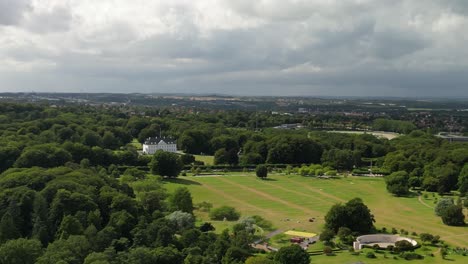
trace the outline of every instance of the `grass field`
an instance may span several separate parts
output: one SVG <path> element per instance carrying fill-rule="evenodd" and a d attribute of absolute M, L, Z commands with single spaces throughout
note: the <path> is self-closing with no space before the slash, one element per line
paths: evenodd
<path fill-rule="evenodd" d="M 202 155 L 194 155 L 195 159 L 195 160 L 204 162 L 205 165 L 213 165 L 214 163 L 214 156 Z"/>
<path fill-rule="evenodd" d="M 396 228 L 418 233 L 425 232 L 440 235 L 441 239 L 455 246 L 468 247 L 468 227 L 452 227 L 444 225 L 439 217 L 435 216 L 433 212 L 431 197 L 423 200 L 424 204 L 419 201 L 418 197 L 404 198 L 393 197 L 386 191 L 383 179 L 377 178 L 352 177 L 336 179 L 319 179 L 294 175 L 274 175 L 265 180 L 260 180 L 251 174 L 247 176 L 182 177 L 165 181 L 166 188 L 170 191 L 180 186 L 187 186 L 192 193 L 195 203 L 206 201 L 211 203 L 215 206 L 228 205 L 236 207 L 244 216 L 255 215 L 260 215 L 273 222 L 276 227 L 283 230 L 295 229 L 301 231 L 320 233 L 323 226 L 323 217 L 333 204 L 346 201 L 355 197 L 360 197 L 371 210 L 375 217 L 377 227 Z M 203 220 L 209 220 L 205 213 L 198 216 Z M 316 221 L 312 223 L 308 222 L 310 217 L 315 217 Z M 227 226 L 225 222 L 222 226 Z"/>
<path fill-rule="evenodd" d="M 391 140 L 392 139 L 400 136 L 401 134 L 396 133 L 392 132 L 376 131 L 329 131 L 327 132 L 333 133 L 337 133 L 356 134 L 369 134 L 373 135 L 377 137 L 384 138 Z"/>

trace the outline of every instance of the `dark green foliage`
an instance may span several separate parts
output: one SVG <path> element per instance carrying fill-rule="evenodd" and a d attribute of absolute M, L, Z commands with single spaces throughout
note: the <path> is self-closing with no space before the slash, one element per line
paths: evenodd
<path fill-rule="evenodd" d="M 373 223 L 375 220 L 369 209 L 363 202 L 360 198 L 354 198 L 343 205 L 339 204 L 334 205 L 325 216 L 325 227 L 337 233 L 340 227 L 346 227 L 350 229 L 354 232 L 357 232 L 363 234 L 371 232 L 374 228 Z"/>
<path fill-rule="evenodd" d="M 437 204 L 434 209 L 434 211 L 437 216 L 442 216 L 444 210 L 445 210 L 449 207 L 455 204 L 452 198 L 440 198 Z"/>
<path fill-rule="evenodd" d="M 63 218 L 63 219 L 57 232 L 56 238 L 61 239 L 66 239 L 71 235 L 82 235 L 83 233 L 83 227 L 79 221 L 74 217 L 69 215 L 68 215 Z"/>
<path fill-rule="evenodd" d="M 406 240 L 401 240 L 396 242 L 395 243 L 395 249 L 398 251 L 403 251 L 412 250 L 414 248 L 412 244 Z"/>
<path fill-rule="evenodd" d="M 269 148 L 268 152 L 267 163 L 277 164 L 275 163 L 286 164 L 318 163 L 319 163 L 322 155 L 323 150 L 321 146 L 314 141 L 306 137 L 298 136 L 281 136 L 279 137 L 275 137 L 270 139 L 268 143 Z"/>
<path fill-rule="evenodd" d="M 335 232 L 333 230 L 329 229 L 324 229 L 320 234 L 319 239 L 324 242 L 328 243 L 332 241 L 335 235 Z"/>
<path fill-rule="evenodd" d="M 257 177 L 258 177 L 262 179 L 266 178 L 268 174 L 268 169 L 266 165 L 258 165 L 256 168 L 255 172 L 256 172 Z"/>
<path fill-rule="evenodd" d="M 428 233 L 421 233 L 419 236 L 422 242 L 436 242 L 433 244 L 436 244 L 437 243 L 439 238 L 438 237 Z"/>
<path fill-rule="evenodd" d="M 333 251 L 331 247 L 329 246 L 325 246 L 323 249 L 323 253 L 328 256 L 332 256 L 333 255 Z"/>
<path fill-rule="evenodd" d="M 188 165 L 194 163 L 195 161 L 195 157 L 193 155 L 189 154 L 183 154 L 185 155 L 181 155 L 181 160 L 184 165 Z"/>
<path fill-rule="evenodd" d="M 308 264 L 310 263 L 310 259 L 309 254 L 305 251 L 298 245 L 292 245 L 290 246 L 286 246 L 281 248 L 274 256 L 274 260 L 281 264 L 288 264 L 292 263 L 299 264 Z"/>
<path fill-rule="evenodd" d="M 458 205 L 451 205 L 441 211 L 441 217 L 444 224 L 452 226 L 461 226 L 465 225 L 464 218 L 465 218 L 462 207 Z"/>
<path fill-rule="evenodd" d="M 425 167 L 423 186 L 426 190 L 432 191 L 436 191 L 440 194 L 446 193 L 454 189 L 457 183 L 458 177 L 458 170 L 456 166 L 452 163 L 442 165 L 438 166 L 434 165 L 429 165 Z"/>
<path fill-rule="evenodd" d="M 103 136 L 102 139 L 102 145 L 104 148 L 111 149 L 116 149 L 120 144 L 118 141 L 118 140 L 112 132 L 108 131 L 106 131 Z"/>
<path fill-rule="evenodd" d="M 0 173 L 0 199 L 2 206 L 0 213 L 0 238 L 5 242 L 0 248 L 0 257 L 6 256 L 15 264 L 15 255 L 23 257 L 19 263 L 142 263 L 183 263 L 187 264 L 240 263 L 253 253 L 249 245 L 252 240 L 252 222 L 265 229 L 272 226 L 264 219 L 250 217 L 235 226 L 234 233 L 223 232 L 220 236 L 210 232 L 212 225 L 204 224 L 200 231 L 194 229 L 193 206 L 187 195 L 175 202 L 167 196 L 160 180 L 146 179 L 146 168 L 152 157 L 138 155 L 136 146 L 128 143 L 136 138 L 141 142 L 147 137 L 161 134 L 176 138 L 180 149 L 193 154 L 213 154 L 219 149 L 225 149 L 217 157 L 217 163 L 228 164 L 222 168 L 230 168 L 239 161 L 244 165 L 271 163 L 285 165 L 318 163 L 323 162 L 332 169 L 348 170 L 355 165 L 366 171 L 370 157 L 380 171 L 396 172 L 405 171 L 409 177 L 408 186 L 419 187 L 443 193 L 459 189 L 463 194 L 466 190 L 467 143 L 450 144 L 422 131 L 417 131 L 390 141 L 367 135 L 336 134 L 317 131 L 268 129 L 283 123 L 301 123 L 305 126 L 322 129 L 346 123 L 355 126 L 367 126 L 373 122 L 372 118 L 350 118 L 339 115 L 272 115 L 266 112 L 232 111 L 210 111 L 179 108 L 158 109 L 151 107 L 102 107 L 62 104 L 55 108 L 40 104 L 4 103 L 0 105 Z M 368 230 L 372 222 L 365 221 L 362 227 L 351 215 L 362 213 L 372 219 L 369 212 L 356 204 L 346 204 L 332 214 L 337 222 L 343 215 L 347 220 L 333 229 L 342 242 L 353 239 L 348 230 Z M 179 156 L 175 170 L 155 173 L 172 177 L 177 175 L 182 163 L 194 164 L 194 157 L 190 155 Z M 410 124 L 392 120 L 374 124 L 405 132 L 414 129 Z M 221 211 L 220 219 L 237 219 L 240 215 L 232 209 Z M 308 171 L 307 175 L 322 175 L 325 171 L 321 168 Z M 406 187 L 405 181 L 395 180 L 395 185 Z M 439 238 L 435 236 L 427 241 L 436 244 Z M 298 263 L 286 258 L 285 263 Z M 35 166 L 53 169 L 28 168 Z M 171 164 L 165 160 L 160 165 Z M 48 249 L 41 250 L 40 244 Z"/>
<path fill-rule="evenodd" d="M 82 143 L 90 147 L 97 146 L 101 146 L 102 142 L 102 140 L 101 138 L 96 132 L 92 131 L 87 131 L 83 136 Z"/>
<path fill-rule="evenodd" d="M 214 164 L 216 165 L 223 164 L 227 164 L 234 165 L 238 163 L 238 159 L 237 150 L 235 149 L 226 150 L 225 148 L 221 148 L 216 151 L 214 155 Z"/>
<path fill-rule="evenodd" d="M 152 160 L 150 164 L 151 171 L 153 174 L 170 177 L 177 177 L 183 167 L 182 162 L 177 154 L 169 152 L 166 152 L 162 150 L 158 150 L 153 156 Z"/>
<path fill-rule="evenodd" d="M 391 174 L 385 177 L 386 187 L 389 192 L 397 196 L 403 196 L 408 194 L 409 192 L 409 178 L 408 174 L 404 171 L 399 171 Z"/>
<path fill-rule="evenodd" d="M 416 127 L 413 123 L 405 121 L 396 120 L 382 119 L 375 119 L 373 123 L 373 128 L 374 130 L 383 131 L 390 131 L 394 132 L 407 134 L 411 132 L 416 129 Z"/>
<path fill-rule="evenodd" d="M 10 212 L 6 212 L 2 217 L 0 223 L 0 243 L 11 239 L 15 239 L 20 237 L 21 235 L 17 228 L 15 224 L 14 218 L 12 216 Z"/>
<path fill-rule="evenodd" d="M 337 235 L 341 242 L 342 242 L 345 244 L 352 245 L 355 240 L 355 238 L 352 234 L 352 230 L 346 227 L 340 227 L 337 233 Z"/>
<path fill-rule="evenodd" d="M 423 258 L 425 257 L 421 255 L 414 252 L 404 252 L 400 254 L 400 257 L 406 260 L 425 259 Z"/>
<path fill-rule="evenodd" d="M 20 239 L 10 240 L 0 246 L 0 263 L 5 264 L 32 264 L 36 263 L 37 258 L 42 255 L 42 246 L 40 241 L 33 239 L 18 238 Z"/>
<path fill-rule="evenodd" d="M 465 164 L 459 175 L 458 180 L 458 184 L 461 197 L 462 196 L 466 195 L 468 192 L 468 163 L 466 164 Z"/>
<path fill-rule="evenodd" d="M 26 168 L 35 166 L 44 167 L 54 167 L 63 165 L 67 162 L 72 160 L 71 154 L 63 149 L 51 144 L 46 144 L 44 145 L 39 145 L 28 148 L 26 148 L 18 158 L 15 163 L 15 167 Z"/>
<path fill-rule="evenodd" d="M 210 139 L 210 135 L 207 131 L 195 130 L 186 130 L 181 136 L 178 140 L 178 145 L 184 152 L 192 154 L 202 154 L 200 153 L 208 154 L 212 153 L 210 143 L 209 145 Z"/>
<path fill-rule="evenodd" d="M 227 250 L 225 254 L 222 259 L 222 264 L 240 263 L 244 263 L 245 261 L 251 254 L 248 250 L 238 247 L 234 246 L 230 246 Z"/>
<path fill-rule="evenodd" d="M 82 264 L 85 258 L 90 252 L 90 244 L 84 236 L 71 236 L 65 240 L 57 240 L 49 245 L 42 256 L 37 259 L 37 264 L 45 264 L 56 263 L 62 261 L 71 264 Z"/>
<path fill-rule="evenodd" d="M 361 153 L 357 151 L 334 149 L 330 149 L 332 150 L 325 151 L 322 156 L 322 161 L 324 165 L 329 166 L 342 170 L 350 170 L 354 167 L 360 166 L 362 162 L 361 159 Z"/>
<path fill-rule="evenodd" d="M 260 255 L 256 256 L 249 257 L 246 261 L 245 264 L 278 264 L 273 260 L 272 260 Z"/>
<path fill-rule="evenodd" d="M 210 223 L 206 222 L 204 223 L 200 226 L 200 230 L 201 232 L 205 232 L 214 231 L 215 229 L 213 225 Z"/>
<path fill-rule="evenodd" d="M 5 146 L 7 147 L 0 147 L 0 161 L 1 159 L 0 166 L 0 173 L 4 171 L 13 165 L 19 156 L 20 156 L 21 152 L 18 148 L 10 146 Z"/>
<path fill-rule="evenodd" d="M 194 218 L 192 214 L 179 211 L 169 212 L 163 201 L 166 196 L 160 180 L 156 179 L 144 179 L 134 184 L 134 189 L 121 185 L 104 171 L 98 174 L 91 169 L 78 167 L 74 170 L 66 167 L 47 169 L 38 168 L 9 170 L 0 176 L 0 186 L 7 190 L 6 195 L 21 202 L 10 201 L 9 209 L 16 214 L 4 213 L 2 223 L 5 229 L 16 233 L 2 232 L 4 240 L 15 241 L 10 239 L 22 236 L 23 230 L 14 231 L 16 226 L 23 228 L 25 233 L 41 239 L 44 245 L 48 245 L 46 250 L 37 254 L 37 263 L 53 263 L 57 262 L 76 263 L 93 263 L 94 259 L 100 263 L 159 263 L 182 263 L 186 255 L 179 250 L 185 248 L 199 248 L 198 251 L 190 251 L 191 259 L 196 262 L 208 258 L 216 258 L 212 255 L 211 246 L 219 237 L 211 232 L 203 233 L 194 227 Z M 237 247 L 249 257 L 250 253 L 249 240 L 240 234 L 236 239 L 225 241 L 219 261 L 231 247 L 228 257 L 239 258 Z M 181 189 L 176 191 L 171 201 L 175 208 L 184 207 L 191 204 L 191 196 L 187 189 Z M 31 226 L 15 223 L 24 218 L 24 223 L 31 222 Z M 11 187 L 20 191 L 16 193 L 9 191 Z M 137 192 L 139 198 L 135 199 L 134 190 Z M 36 191 L 30 190 L 26 186 L 34 187 Z M 22 209 L 30 213 L 23 215 Z M 31 254 L 38 252 L 31 249 Z M 99 251 L 104 253 L 91 253 Z M 189 211 L 194 209 L 192 205 Z"/>
<path fill-rule="evenodd" d="M 182 264 L 183 262 L 183 257 L 182 253 L 177 250 L 176 248 L 172 247 L 158 247 L 152 251 L 152 254 L 154 258 L 154 262 L 152 263 L 165 264 Z"/>
<path fill-rule="evenodd" d="M 212 209 L 209 215 L 212 220 L 224 220 L 226 217 L 226 220 L 230 221 L 234 221 L 239 219 L 240 215 L 240 213 L 235 210 L 235 208 L 228 206 L 223 206 L 221 207 Z"/>
<path fill-rule="evenodd" d="M 175 190 L 173 194 L 169 197 L 169 203 L 173 210 L 178 210 L 192 214 L 193 212 L 194 207 L 193 206 L 192 197 L 188 189 L 184 187 L 180 187 Z"/>

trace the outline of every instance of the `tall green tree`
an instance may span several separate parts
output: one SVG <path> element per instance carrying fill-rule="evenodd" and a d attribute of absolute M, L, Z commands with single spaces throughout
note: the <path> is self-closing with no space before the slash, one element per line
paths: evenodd
<path fill-rule="evenodd" d="M 33 239 L 18 238 L 20 239 L 10 240 L 0 246 L 0 263 L 5 264 L 34 264 L 39 256 L 42 255 L 42 246 L 40 241 Z"/>
<path fill-rule="evenodd" d="M 274 254 L 274 260 L 281 264 L 292 264 L 290 263 L 299 264 L 308 264 L 310 263 L 310 259 L 309 254 L 305 251 L 298 245 L 293 244 L 295 245 L 287 246 L 283 247 L 279 249 L 279 251 Z"/>
<path fill-rule="evenodd" d="M 178 187 L 174 192 L 169 198 L 169 202 L 172 209 L 177 211 L 177 210 L 188 213 L 193 214 L 193 209 L 194 209 L 192 197 L 190 191 L 185 187 Z"/>
<path fill-rule="evenodd" d="M 441 214 L 441 217 L 444 224 L 452 226 L 461 226 L 465 225 L 464 218 L 465 220 L 465 218 L 462 207 L 458 205 L 451 205 L 443 210 Z"/>
<path fill-rule="evenodd" d="M 153 174 L 170 177 L 177 177 L 182 169 L 183 167 L 182 162 L 177 154 L 160 150 L 158 150 L 153 156 L 152 160 L 149 165 Z"/>
<path fill-rule="evenodd" d="M 346 227 L 352 230 L 352 231 L 364 234 L 370 233 L 374 228 L 373 223 L 375 222 L 374 217 L 371 213 L 370 209 L 366 206 L 360 198 L 355 198 L 344 204 L 337 204 L 333 206 L 328 212 L 325 217 L 325 227 L 337 233 L 340 227 Z"/>
<path fill-rule="evenodd" d="M 458 184 L 461 197 L 462 196 L 466 195 L 468 192 L 468 163 L 466 164 L 465 164 L 460 172 L 458 179 Z"/>
<path fill-rule="evenodd" d="M 408 194 L 409 192 L 409 176 L 407 172 L 403 171 L 399 171 L 391 174 L 387 176 L 385 176 L 386 187 L 389 192 L 397 196 L 403 196 Z"/>
<path fill-rule="evenodd" d="M 47 244 L 49 240 L 48 227 L 48 221 L 47 223 L 48 215 L 48 206 L 47 202 L 41 194 L 37 193 L 34 200 L 32 218 L 33 224 L 32 233 L 32 237 L 40 241 L 43 245 Z"/>
<path fill-rule="evenodd" d="M 0 223 L 0 242 L 4 242 L 11 239 L 15 239 L 20 237 L 21 235 L 16 226 L 13 218 L 10 212 L 8 210 L 2 217 Z"/>

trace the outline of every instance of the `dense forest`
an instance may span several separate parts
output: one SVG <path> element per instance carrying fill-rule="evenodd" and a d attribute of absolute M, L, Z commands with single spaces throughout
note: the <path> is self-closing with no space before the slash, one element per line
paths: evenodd
<path fill-rule="evenodd" d="M 383 128 L 406 134 L 392 140 L 378 138 L 369 134 L 342 134 L 308 129 L 315 120 L 304 121 L 304 117 L 277 115 L 236 110 L 228 111 L 198 111 L 149 108 L 127 109 L 97 106 L 68 105 L 59 107 L 39 104 L 5 103 L 0 105 L 0 244 L 0 263 L 115 263 L 242 263 L 255 252 L 249 245 L 252 234 L 245 224 L 217 235 L 208 224 L 196 228 L 190 193 L 183 189 L 170 194 L 165 191 L 159 178 L 146 177 L 148 171 L 167 176 L 156 167 L 157 158 L 138 154 L 138 145 L 148 137 L 160 135 L 176 138 L 179 149 L 185 153 L 178 156 L 185 169 L 253 168 L 258 164 L 265 164 L 269 167 L 293 170 L 303 175 L 321 175 L 331 171 L 369 173 L 368 168 L 372 162 L 373 172 L 386 175 L 387 189 L 397 195 L 406 195 L 411 188 L 446 193 L 459 190 L 462 197 L 468 192 L 468 143 L 450 143 L 418 129 L 408 121 L 375 119 L 370 121 Z M 214 155 L 215 165 L 210 168 L 190 157 L 196 154 Z M 304 129 L 290 130 L 271 128 L 284 123 L 304 123 Z M 121 181 L 125 177 L 134 179 L 130 181 Z"/>
<path fill-rule="evenodd" d="M 361 135 L 330 133 L 305 129 L 295 130 L 276 129 L 271 127 L 284 123 L 294 123 L 299 121 L 297 116 L 261 115 L 246 111 L 219 111 L 201 112 L 148 108 L 143 113 L 137 114 L 133 111 L 123 111 L 119 108 L 80 106 L 69 106 L 59 108 L 35 104 L 1 104 L 0 109 L 0 160 L 0 172 L 12 168 L 28 168 L 36 166 L 51 168 L 64 165 L 70 162 L 78 164 L 85 159 L 93 166 L 110 167 L 112 171 L 128 166 L 139 166 L 146 167 L 151 160 L 150 156 L 138 155 L 133 139 L 137 140 L 141 143 L 148 137 L 161 135 L 177 139 L 178 148 L 188 154 L 199 154 L 214 155 L 216 164 L 226 164 L 239 167 L 261 164 L 291 165 L 300 166 L 304 164 L 322 164 L 336 170 L 366 173 L 368 165 L 373 162 L 375 173 L 387 174 L 405 171 L 408 187 L 421 187 L 428 190 L 443 193 L 460 188 L 466 190 L 467 181 L 463 167 L 468 160 L 468 152 L 467 143 L 450 143 L 423 131 L 417 131 L 415 126 L 406 121 L 375 119 L 374 123 L 384 128 L 408 134 L 390 141 L 367 134 Z M 185 162 L 186 168 L 198 165 L 190 158 Z"/>

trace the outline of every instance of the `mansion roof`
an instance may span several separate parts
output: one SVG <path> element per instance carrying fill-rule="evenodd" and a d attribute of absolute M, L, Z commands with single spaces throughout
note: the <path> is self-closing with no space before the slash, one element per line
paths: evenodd
<path fill-rule="evenodd" d="M 161 143 L 161 141 L 167 144 L 176 144 L 176 140 L 173 139 L 169 137 L 150 137 L 146 139 L 144 143 L 146 145 L 157 145 Z"/>

